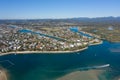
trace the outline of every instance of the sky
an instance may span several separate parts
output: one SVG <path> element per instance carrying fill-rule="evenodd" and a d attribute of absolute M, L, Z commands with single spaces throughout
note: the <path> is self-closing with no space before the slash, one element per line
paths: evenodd
<path fill-rule="evenodd" d="M 120 16 L 120 0 L 0 0 L 0 19 L 38 19 L 55 18 L 69 18 L 86 17 L 91 17 L 89 18 L 96 17 L 102 17 L 113 16 L 115 17 Z"/>

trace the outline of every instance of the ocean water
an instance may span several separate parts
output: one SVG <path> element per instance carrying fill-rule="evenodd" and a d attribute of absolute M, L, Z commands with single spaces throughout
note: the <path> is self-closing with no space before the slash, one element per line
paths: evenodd
<path fill-rule="evenodd" d="M 89 46 L 89 48 L 88 49 L 77 53 L 65 54 L 22 54 L 16 55 L 12 54 L 10 55 L 0 56 L 0 61 L 4 61 L 2 62 L 0 62 L 0 66 L 7 70 L 9 75 L 10 75 L 9 79 L 12 80 L 55 80 L 58 78 L 75 71 L 79 71 L 82 68 L 97 66 L 101 65 L 110 64 L 110 66 L 105 68 L 100 68 L 104 70 L 105 70 L 105 75 L 101 75 L 105 77 L 106 77 L 107 80 L 112 80 L 117 77 L 120 76 L 120 53 L 119 51 L 120 47 L 120 43 L 112 43 L 105 41 L 104 40 L 103 44 L 93 46 Z M 114 48 L 119 50 L 116 51 L 112 51 Z"/>

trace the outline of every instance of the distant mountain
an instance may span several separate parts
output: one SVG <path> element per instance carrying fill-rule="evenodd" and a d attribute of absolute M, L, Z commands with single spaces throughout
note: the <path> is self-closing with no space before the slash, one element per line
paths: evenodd
<path fill-rule="evenodd" d="M 99 17 L 93 18 L 81 17 L 79 18 L 73 18 L 59 19 L 23 19 L 9 20 L 0 20 L 0 23 L 3 24 L 3 23 L 10 24 L 17 24 L 22 25 L 20 24 L 28 25 L 32 25 L 30 24 L 34 25 L 38 25 L 36 26 L 42 25 L 49 26 L 47 25 L 51 26 L 66 25 L 73 25 L 88 26 L 106 26 L 110 25 L 115 26 L 120 26 L 120 17 Z"/>
<path fill-rule="evenodd" d="M 96 18 L 72 18 L 73 20 L 86 21 L 96 21 L 94 22 L 103 21 L 120 21 L 120 17 L 98 17 Z"/>
<path fill-rule="evenodd" d="M 75 21 L 88 21 L 93 22 L 106 21 L 120 21 L 120 17 L 114 17 L 110 16 L 112 17 L 102 17 L 90 18 L 84 17 L 76 18 L 72 18 L 58 19 L 10 19 L 2 20 L 1 18 L 0 22 L 10 22 L 8 21 L 13 22 L 27 22 L 31 21 L 35 22 L 39 21 L 37 22 L 43 22 L 56 21 L 72 21 L 70 20 Z"/>

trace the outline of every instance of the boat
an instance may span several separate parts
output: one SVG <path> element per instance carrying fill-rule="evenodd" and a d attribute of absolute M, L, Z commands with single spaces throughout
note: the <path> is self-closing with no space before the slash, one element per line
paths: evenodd
<path fill-rule="evenodd" d="M 79 69 L 80 71 L 83 70 L 96 69 L 98 69 L 108 67 L 111 65 L 109 64 L 104 64 L 106 65 L 96 66 L 88 67 L 84 67 Z"/>

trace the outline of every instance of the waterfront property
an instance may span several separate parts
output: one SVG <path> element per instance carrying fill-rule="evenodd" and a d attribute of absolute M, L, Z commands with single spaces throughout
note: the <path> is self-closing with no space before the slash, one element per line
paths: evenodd
<path fill-rule="evenodd" d="M 5 30 L 7 30 L 7 32 L 3 33 L 2 31 L 1 35 L 5 36 L 3 37 L 1 37 L 0 44 L 0 50 L 1 54 L 10 53 L 15 53 L 13 52 L 22 53 L 21 51 L 29 51 L 42 53 L 41 52 L 47 53 L 46 52 L 52 53 L 56 53 L 56 51 L 63 53 L 64 52 L 68 53 L 69 52 L 73 52 L 80 51 L 86 49 L 89 45 L 94 44 L 102 43 L 101 42 L 101 40 L 97 38 L 93 38 L 85 35 L 95 36 L 88 33 L 82 32 L 85 34 L 82 34 L 82 35 L 78 33 L 80 31 L 76 29 L 78 28 L 72 27 L 74 28 L 64 27 L 60 27 L 59 29 L 53 28 L 55 29 L 46 28 L 42 28 L 37 30 L 33 28 L 32 30 L 28 29 L 23 29 L 15 27 L 13 28 L 15 29 L 11 29 L 12 28 L 7 26 L 8 30 L 3 28 Z M 74 29 L 74 33 L 73 31 Z"/>

